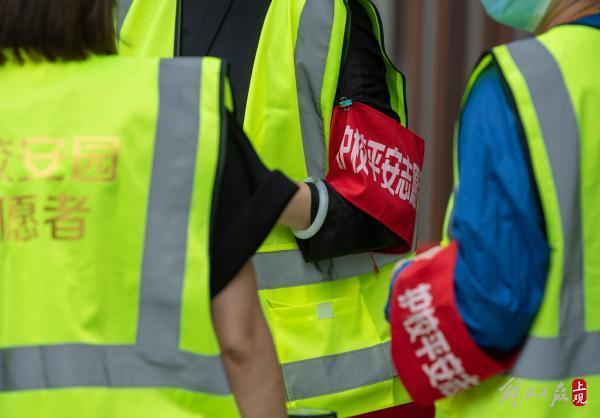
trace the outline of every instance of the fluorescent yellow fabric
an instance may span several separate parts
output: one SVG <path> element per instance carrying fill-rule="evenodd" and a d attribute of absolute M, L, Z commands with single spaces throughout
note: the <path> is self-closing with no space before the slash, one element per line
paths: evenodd
<path fill-rule="evenodd" d="M 42 391 L 17 392 L 0 395 L 0 402 L 3 418 L 111 418 L 115 417 L 124 418 L 211 418 L 215 417 L 222 418 L 239 417 L 234 402 L 228 396 L 223 398 L 178 390 L 164 389 L 157 390 L 141 389 L 103 389 L 80 388 L 76 389 L 54 390 L 50 393 Z"/>
<path fill-rule="evenodd" d="M 170 102 L 160 97 L 170 87 L 184 91 L 161 73 L 166 66 L 174 79 L 190 62 L 144 58 L 95 57 L 83 62 L 53 64 L 28 62 L 23 67 L 11 62 L 0 68 L 0 149 L 0 203 L 0 364 L 0 416 L 9 418 L 24 417 L 49 418 L 76 417 L 99 418 L 162 417 L 234 417 L 239 415 L 232 395 L 211 394 L 171 385 L 172 364 L 153 352 L 157 347 L 138 345 L 142 298 L 142 278 L 152 272 L 143 271 L 152 186 L 154 168 L 157 158 L 155 147 L 161 137 L 166 140 L 180 128 L 172 125 Z M 189 125 L 188 143 L 199 145 L 190 160 L 195 161 L 185 234 L 183 290 L 174 297 L 181 296 L 181 329 L 168 330 L 167 334 L 180 338 L 166 349 L 176 352 L 186 351 L 182 358 L 208 358 L 218 363 L 219 349 L 211 321 L 209 282 L 209 239 L 213 193 L 221 158 L 221 120 L 225 107 L 226 84 L 219 59 L 194 59 L 199 81 L 188 96 L 199 101 L 200 128 Z M 139 364 L 130 364 L 122 354 L 135 358 L 156 378 L 157 368 L 165 361 L 156 384 L 145 383 Z M 59 352 L 73 353 L 73 363 L 85 366 L 81 369 L 53 363 L 53 358 L 69 360 Z M 83 363 L 81 358 L 95 360 L 98 364 Z M 161 300 L 144 302 L 161 306 Z M 158 123 L 161 112 L 169 116 Z M 179 368 L 188 364 L 182 359 Z"/>
<path fill-rule="evenodd" d="M 93 343 L 130 344 L 135 342 L 139 271 L 148 191 L 137 184 L 149 184 L 158 95 L 156 89 L 149 89 L 158 79 L 158 61 L 145 61 L 142 67 L 134 60 L 94 59 L 87 63 L 58 65 L 32 64 L 22 67 L 10 64 L 0 68 L 2 89 L 0 137 L 12 146 L 12 153 L 17 155 L 20 148 L 31 154 L 32 162 L 23 164 L 15 155 L 8 161 L 1 187 L 6 217 L 9 196 L 34 196 L 31 209 L 43 209 L 47 204 L 45 197 L 65 195 L 85 199 L 84 212 L 74 213 L 73 218 L 85 220 L 80 232 L 86 236 L 60 245 L 52 237 L 52 224 L 43 224 L 44 218 L 32 224 L 32 240 L 10 229 L 10 219 L 5 219 L 4 240 L 0 243 L 2 274 L 2 311 L 5 315 L 0 334 L 0 347 L 85 341 Z M 117 167 L 111 164 L 105 177 L 91 173 L 102 181 L 76 181 L 73 171 L 77 161 L 86 162 L 76 143 L 94 145 L 93 138 L 98 137 L 98 146 L 105 145 L 105 152 L 127 156 L 117 176 Z M 121 140 L 124 135 L 136 138 L 149 138 L 146 153 L 138 153 L 139 143 Z M 39 175 L 61 179 L 63 180 L 34 180 L 19 182 L 14 180 L 36 176 L 38 168 L 49 167 Z M 139 118 L 139 124 L 130 124 L 131 108 Z M 130 200 L 128 211 L 119 210 L 119 202 Z M 97 87 L 91 110 L 90 93 Z M 105 84 L 115 86 L 107 92 L 103 92 Z M 97 245 L 104 240 L 115 245 Z M 128 91 L 138 91 L 137 95 L 123 94 Z M 117 276 L 116 265 L 124 266 Z M 107 223 L 106 216 L 113 216 L 113 222 Z M 134 80 L 122 74 L 136 74 Z M 114 260 L 114 263 L 102 263 L 98 260 Z M 132 233 L 120 234 L 125 227 Z M 93 209 L 88 205 L 95 200 Z M 50 211 L 45 217 L 53 218 Z M 97 298 L 104 294 L 111 297 Z"/>
<path fill-rule="evenodd" d="M 130 8 L 122 24 L 119 39 L 119 49 L 121 55 L 132 56 L 145 56 L 169 58 L 174 56 L 176 39 L 177 4 L 179 0 L 122 0 L 119 8 L 130 3 Z"/>

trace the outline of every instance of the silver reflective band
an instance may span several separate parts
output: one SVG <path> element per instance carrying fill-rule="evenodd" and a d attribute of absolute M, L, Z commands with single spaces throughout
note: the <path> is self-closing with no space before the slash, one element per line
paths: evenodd
<path fill-rule="evenodd" d="M 144 351 L 135 346 L 58 345 L 54 346 L 13 348 L 0 350 L 0 392 L 90 387 L 127 388 L 175 388 L 195 392 L 226 396 L 230 392 L 221 362 L 220 357 L 207 357 L 174 351 Z"/>
<path fill-rule="evenodd" d="M 133 0 L 118 0 L 117 17 L 117 36 L 119 36 L 125 20 L 133 2 Z"/>
<path fill-rule="evenodd" d="M 179 343 L 179 323 L 181 312 L 181 301 L 186 260 L 187 232 L 197 153 L 200 118 L 201 59 L 161 60 L 159 93 L 160 101 L 147 218 L 143 259 L 137 342 L 140 346 L 176 350 Z"/>
<path fill-rule="evenodd" d="M 326 161 L 325 134 L 321 103 L 322 93 L 329 49 L 330 40 L 334 21 L 334 1 L 312 0 L 307 0 L 301 14 L 295 51 L 295 69 L 300 119 L 307 173 L 311 177 L 324 178 L 326 173 Z"/>
<path fill-rule="evenodd" d="M 315 284 L 353 277 L 376 271 L 376 269 L 398 261 L 402 256 L 374 253 L 370 254 L 366 253 L 346 256 L 315 263 L 307 263 L 299 250 L 291 250 L 266 253 L 258 253 L 253 257 L 253 261 L 259 290 L 275 289 Z"/>
<path fill-rule="evenodd" d="M 178 350 L 182 292 L 186 261 L 188 220 L 194 183 L 200 115 L 201 60 L 197 59 L 161 60 L 159 82 L 159 105 L 144 246 L 137 342 L 131 346 L 108 346 L 73 344 L 33 347 L 19 347 L 0 350 L 0 391 L 12 391 L 83 387 L 135 388 L 146 387 L 174 388 L 218 395 L 228 395 L 230 391 L 221 361 L 218 356 L 202 356 Z"/>
<path fill-rule="evenodd" d="M 549 338 L 529 337 L 516 365 L 510 372 L 510 376 L 539 380 L 560 380 L 575 377 L 580 377 L 600 374 L 600 353 L 600 332 L 584 333 L 578 337 L 574 336 L 563 336 L 556 338 Z"/>
<path fill-rule="evenodd" d="M 384 343 L 373 347 L 319 358 L 297 361 L 299 362 L 287 363 L 282 366 L 285 381 L 287 401 L 294 401 L 336 393 L 363 387 L 393 379 L 397 375 L 393 366 L 390 353 L 390 343 Z"/>
<path fill-rule="evenodd" d="M 563 276 L 560 303 L 560 317 L 559 336 L 555 338 L 530 338 L 511 375 L 541 379 L 556 379 L 596 373 L 600 370 L 600 357 L 598 353 L 598 333 L 586 333 L 584 326 L 583 263 L 583 234 L 581 221 L 580 170 L 580 135 L 575 112 L 561 69 L 555 59 L 542 43 L 534 38 L 512 44 L 509 48 L 511 56 L 525 78 L 538 118 L 553 174 L 560 210 L 563 240 Z"/>

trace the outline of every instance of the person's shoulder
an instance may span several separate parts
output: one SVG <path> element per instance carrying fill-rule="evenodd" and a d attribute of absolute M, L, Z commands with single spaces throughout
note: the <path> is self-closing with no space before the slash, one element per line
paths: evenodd
<path fill-rule="evenodd" d="M 470 108 L 471 111 L 484 111 L 487 106 L 484 105 L 495 104 L 499 102 L 504 103 L 506 95 L 503 88 L 500 70 L 498 68 L 494 63 L 490 63 L 482 70 L 475 80 L 471 89 L 465 105 L 465 109 Z"/>
<path fill-rule="evenodd" d="M 499 146 L 503 142 L 509 140 L 518 133 L 518 126 L 515 113 L 510 101 L 509 95 L 504 87 L 500 70 L 493 62 L 481 71 L 468 94 L 460 118 L 461 138 L 461 144 L 474 144 Z"/>

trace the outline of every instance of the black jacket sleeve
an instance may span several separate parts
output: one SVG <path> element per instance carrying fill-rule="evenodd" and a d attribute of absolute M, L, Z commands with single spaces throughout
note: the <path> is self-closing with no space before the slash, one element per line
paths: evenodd
<path fill-rule="evenodd" d="M 256 251 L 270 232 L 288 203 L 298 189 L 297 185 L 278 171 L 273 172 L 267 169 L 257 155 L 236 119 L 229 113 L 227 125 L 228 129 L 225 161 L 214 208 L 211 243 L 211 297 L 215 296 L 230 283 L 237 273 Z"/>
<path fill-rule="evenodd" d="M 393 247 L 398 245 L 401 241 L 389 229 L 367 214 L 352 205 L 336 192 L 331 186 L 327 184 L 329 195 L 329 206 L 325 223 L 319 231 L 313 238 L 306 240 L 297 240 L 305 260 L 315 262 L 346 255 L 361 253 L 367 251 L 375 251 Z M 317 187 L 310 183 L 312 199 L 311 216 L 314 221 L 319 202 Z"/>
<path fill-rule="evenodd" d="M 381 223 L 348 202 L 327 184 L 329 193 L 329 207 L 324 225 L 313 238 L 306 240 L 296 240 L 306 261 L 318 261 L 341 256 L 396 247 L 403 241 Z M 386 78 L 386 66 L 380 50 L 379 44 L 373 33 L 370 19 L 362 6 L 355 0 L 349 1 L 352 24 L 348 52 L 342 69 L 338 86 L 338 98 L 345 97 L 368 105 L 399 121 L 399 117 L 392 108 Z M 318 191 L 314 185 L 310 185 L 312 197 L 312 219 L 315 219 L 319 204 Z"/>

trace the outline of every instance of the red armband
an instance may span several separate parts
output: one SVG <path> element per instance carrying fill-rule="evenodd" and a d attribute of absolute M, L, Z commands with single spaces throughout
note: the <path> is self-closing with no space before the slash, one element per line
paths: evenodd
<path fill-rule="evenodd" d="M 458 251 L 457 243 L 453 243 L 447 247 L 426 253 L 401 272 L 393 290 L 391 303 L 392 355 L 399 376 L 416 403 L 422 405 L 428 405 L 441 398 L 451 396 L 475 386 L 485 379 L 508 369 L 514 362 L 516 355 L 504 362 L 498 362 L 482 351 L 473 340 L 461 318 L 456 302 L 454 288 L 454 273 Z"/>
<path fill-rule="evenodd" d="M 329 172 L 325 180 L 342 196 L 352 204 L 379 221 L 404 240 L 400 247 L 384 250 L 391 253 L 404 253 L 412 248 L 424 155 L 424 141 L 392 118 L 364 104 L 356 102 L 345 108 L 338 106 L 334 109 L 331 131 L 329 154 Z"/>

